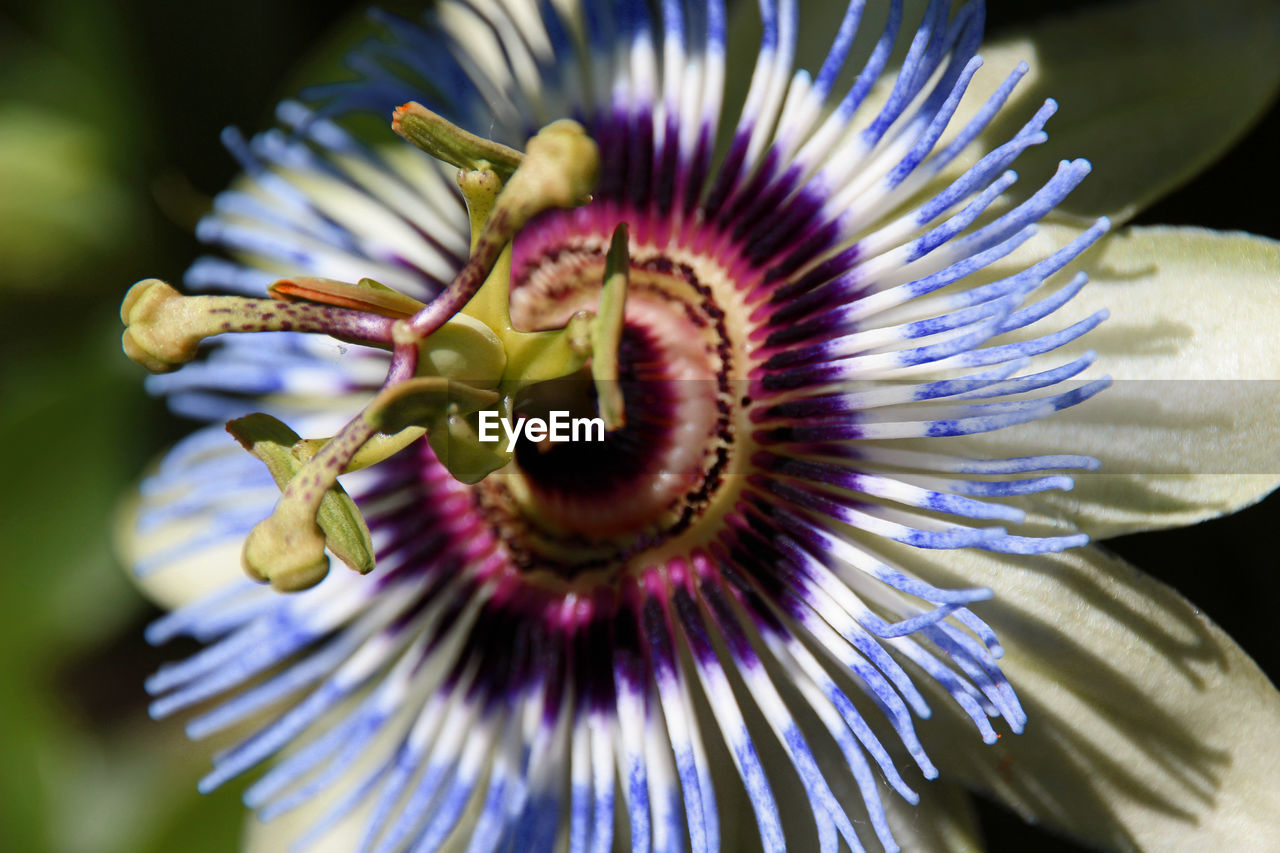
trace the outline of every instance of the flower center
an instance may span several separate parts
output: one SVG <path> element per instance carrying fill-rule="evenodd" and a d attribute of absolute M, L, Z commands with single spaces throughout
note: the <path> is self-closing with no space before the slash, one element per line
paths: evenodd
<path fill-rule="evenodd" d="M 697 538 L 704 518 L 734 490 L 727 485 L 734 460 L 741 457 L 740 398 L 730 377 L 744 375 L 738 316 L 741 298 L 717 264 L 650 245 L 632 248 L 625 327 L 617 355 L 627 424 L 598 440 L 518 442 L 512 467 L 476 486 L 477 503 L 504 540 L 516 564 L 529 571 L 546 570 L 566 578 L 600 570 L 612 575 L 630 563 L 647 564 L 654 549 L 688 537 Z M 512 319 L 523 329 L 558 328 L 579 310 L 596 311 L 608 243 L 606 236 L 578 233 L 563 243 L 540 239 L 547 231 L 564 233 L 553 220 L 517 242 L 511 294 Z M 595 412 L 594 388 L 585 378 L 536 385 L 516 405 L 517 414 L 545 418 L 558 409 L 574 417 Z"/>
<path fill-rule="evenodd" d="M 434 460 L 471 489 L 475 506 L 519 569 L 568 579 L 602 570 L 613 580 L 628 566 L 638 570 L 708 544 L 738 492 L 726 487 L 733 459 L 750 459 L 747 393 L 733 387 L 760 366 L 750 356 L 748 300 L 760 277 L 733 249 L 731 239 L 679 217 L 590 199 L 599 169 L 599 148 L 574 121 L 553 122 L 529 140 L 527 154 L 487 143 L 412 102 L 397 109 L 394 125 L 403 136 L 459 168 L 458 181 L 471 221 L 470 255 L 449 284 L 425 304 L 368 279 L 353 283 L 307 278 L 281 280 L 270 287 L 271 300 L 182 296 L 162 282 L 140 282 L 122 305 L 126 351 L 155 371 L 169 371 L 193 358 L 201 339 L 217 333 L 304 329 L 390 350 L 386 379 L 367 405 L 334 436 L 304 439 L 269 414 L 250 415 L 227 424 L 232 435 L 267 466 L 283 493 L 272 513 L 246 539 L 241 561 L 251 576 L 285 590 L 307 589 L 326 576 L 330 552 L 363 574 L 375 568 L 374 541 L 359 509 L 337 481 L 340 474 L 376 464 L 425 437 Z"/>

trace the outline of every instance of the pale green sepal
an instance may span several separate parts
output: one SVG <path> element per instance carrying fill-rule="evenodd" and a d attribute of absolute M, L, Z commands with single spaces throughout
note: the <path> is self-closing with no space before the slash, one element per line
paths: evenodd
<path fill-rule="evenodd" d="M 339 483 L 333 482 L 321 500 L 315 520 L 323 534 L 324 545 L 336 556 L 359 574 L 368 574 L 375 566 L 374 551 L 369 530 L 358 508 Z M 266 465 L 277 485 L 283 490 L 304 465 L 306 461 L 295 456 L 293 449 L 300 437 L 276 418 L 258 413 L 228 422 L 226 429 L 247 450 Z M 324 577 L 325 571 L 320 571 L 315 560 L 311 560 L 296 573 L 297 577 L 284 578 L 273 568 L 269 577 L 261 577 L 278 587 L 287 582 L 290 589 L 307 588 Z M 299 535 L 310 537 L 310 530 L 302 530 Z"/>
<path fill-rule="evenodd" d="M 950 126 L 957 129 L 1022 60 L 1031 68 L 997 119 L 981 136 L 971 157 L 947 172 L 953 175 L 979 154 L 1007 141 L 1048 97 L 1061 105 L 1046 127 L 1051 141 L 1024 152 L 1013 165 L 1020 175 L 1015 195 L 1028 196 L 1050 176 L 1062 158 L 1085 157 L 1094 165 L 1093 174 L 1062 203 L 1050 217 L 1108 217 L 1120 223 L 1189 179 L 1231 147 L 1270 105 L 1280 85 L 1280 6 L 1275 0 L 1140 0 L 1117 4 L 1101 4 L 1071 15 L 1045 19 L 1015 37 L 999 38 L 979 49 L 984 61 Z"/>
<path fill-rule="evenodd" d="M 1280 87 L 1280 4 L 1269 0 L 1138 0 L 1098 5 L 1067 15 L 1045 18 L 1026 29 L 997 34 L 978 49 L 983 60 L 938 145 L 941 151 L 1022 61 L 1031 66 L 992 124 L 918 196 L 924 199 L 943 189 L 992 149 L 1007 142 L 1049 98 L 1060 106 L 1045 128 L 1050 140 L 1025 151 L 1012 164 L 1020 179 L 992 211 L 1001 211 L 1040 188 L 1064 158 L 1083 157 L 1093 163 L 1093 173 L 1048 215 L 1051 220 L 1074 222 L 1106 215 L 1119 224 L 1188 180 L 1232 146 L 1273 102 Z M 844 5 L 814 1 L 801 14 L 798 54 L 810 69 L 818 66 L 843 13 Z M 884 20 L 884 10 L 868 8 L 863 29 L 834 91 L 845 92 Z M 880 112 L 895 84 L 896 68 L 889 69 L 864 101 L 853 124 L 862 128 Z M 901 56 L 926 3 L 907 0 L 896 56 Z M 753 56 L 758 36 L 743 31 L 730 40 L 730 55 Z M 728 81 L 729 89 L 746 85 L 744 77 Z"/>
<path fill-rule="evenodd" d="M 918 725 L 924 747 L 945 778 L 988 792 L 1025 818 L 1067 832 L 1103 850 L 1187 853 L 1280 850 L 1280 705 L 1280 694 L 1247 654 L 1200 610 L 1171 589 L 1094 546 L 1053 556 L 996 555 L 975 550 L 925 551 L 887 542 L 881 550 L 929 582 L 947 588 L 990 587 L 994 599 L 972 605 L 974 613 L 989 623 L 1006 650 L 999 662 L 1029 716 L 1024 733 L 1012 735 L 1001 721 L 992 721 L 1001 737 L 993 746 L 981 743 L 968 716 L 928 680 L 916 682 L 928 689 L 933 716 Z"/>
<path fill-rule="evenodd" d="M 1280 485 L 1280 349 L 1275 342 L 1280 323 L 1280 242 L 1238 233 L 1224 234 L 1196 228 L 1133 228 L 1106 238 L 1076 265 L 1090 275 L 1090 282 L 1068 305 L 1016 337 L 1042 334 L 1068 325 L 1106 308 L 1110 319 L 1074 343 L 1041 357 L 1043 366 L 1064 363 L 1092 349 L 1098 354 L 1095 364 L 1078 378 L 1085 380 L 1110 374 L 1114 384 L 1092 400 L 1039 421 L 960 439 L 930 439 L 918 448 L 988 458 L 1068 452 L 1095 456 L 1102 464 L 1097 472 L 1072 472 L 1076 488 L 1032 495 L 1019 502 L 1037 521 L 1061 520 L 1096 539 L 1144 530 L 1182 526 L 1235 511 L 1258 501 Z M 1066 226 L 1044 226 L 1037 236 L 991 274 L 1007 273 L 1042 257 L 1080 233 Z"/>
<path fill-rule="evenodd" d="M 224 540 L 196 549 L 184 549 L 179 557 L 165 560 L 164 569 L 139 576 L 130 570 L 129 575 L 148 599 L 165 610 L 172 610 L 205 597 L 230 583 L 238 582 L 244 576 L 240 566 L 241 542 L 233 540 Z M 206 512 L 139 532 L 137 523 L 144 506 L 155 499 L 138 497 L 135 492 L 135 498 L 122 504 L 115 526 L 115 543 L 124 566 L 129 567 L 206 533 L 212 516 Z M 233 447 L 236 454 L 243 452 Z"/>

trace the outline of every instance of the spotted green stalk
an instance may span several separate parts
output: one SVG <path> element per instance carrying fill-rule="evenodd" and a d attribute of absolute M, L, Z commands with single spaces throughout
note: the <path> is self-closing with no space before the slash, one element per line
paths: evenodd
<path fill-rule="evenodd" d="M 271 300 L 216 296 L 184 297 L 166 283 L 151 279 L 133 286 L 122 307 L 125 353 L 152 372 L 169 372 L 194 358 L 201 340 L 225 332 L 280 331 L 324 332 L 342 339 L 393 349 L 393 358 L 380 393 L 333 438 L 303 439 L 267 415 L 254 415 L 228 423 L 228 429 L 246 449 L 266 464 L 283 493 L 272 514 L 253 529 L 245 541 L 242 559 L 247 574 L 282 590 L 302 590 L 317 584 L 328 572 L 327 548 L 359 573 L 371 572 L 375 560 L 367 526 L 337 480 L 338 475 L 381 462 L 424 436 L 448 471 L 465 484 L 475 483 L 511 462 L 512 449 L 479 440 L 478 415 L 486 409 L 510 420 L 514 395 L 530 385 L 577 374 L 590 360 L 599 388 L 603 417 L 612 426 L 621 425 L 621 401 L 615 383 L 627 264 L 625 227 L 618 228 L 599 319 L 585 310 L 574 314 L 563 329 L 532 332 L 516 330 L 509 314 L 511 242 L 528 221 L 543 211 L 589 202 L 599 166 L 597 146 L 574 121 L 554 121 L 529 141 L 527 154 L 481 139 L 412 103 L 398 109 L 392 127 L 406 139 L 460 169 L 458 181 L 468 205 L 472 234 L 469 260 L 442 293 L 425 304 L 366 278 L 354 284 L 308 277 L 280 280 L 268 288 Z"/>

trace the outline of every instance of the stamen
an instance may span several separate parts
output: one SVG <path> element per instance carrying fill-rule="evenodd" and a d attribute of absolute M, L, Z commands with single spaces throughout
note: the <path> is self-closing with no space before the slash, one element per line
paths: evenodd
<path fill-rule="evenodd" d="M 605 276 L 599 304 L 599 313 L 591 328 L 591 338 L 594 355 L 591 369 L 596 388 L 600 413 L 607 429 L 612 431 L 621 428 L 626 423 L 622 391 L 618 383 L 618 349 L 622 335 L 627 287 L 629 282 L 630 262 L 628 248 L 628 228 L 623 222 L 615 229 L 606 259 Z"/>
<path fill-rule="evenodd" d="M 409 320 L 399 321 L 392 330 L 398 347 L 418 343 L 444 324 L 447 319 L 460 311 L 476 293 L 493 268 L 501 252 L 532 217 L 548 209 L 573 207 L 588 201 L 599 171 L 599 155 L 595 144 L 576 121 L 562 120 L 550 124 L 530 140 L 525 158 L 501 191 L 478 239 L 474 241 L 471 257 L 446 290 Z"/>
<path fill-rule="evenodd" d="M 328 570 L 326 545 L 359 572 L 366 573 L 374 567 L 371 539 L 359 512 L 337 483 L 337 477 L 376 432 L 397 432 L 414 427 L 426 428 L 434 434 L 452 435 L 445 423 L 496 402 L 497 395 L 438 377 L 425 377 L 404 382 L 382 390 L 371 404 L 297 469 L 297 458 L 288 450 L 299 438 L 286 428 L 265 416 L 234 422 L 227 427 L 245 447 L 265 461 L 278 483 L 285 480 L 283 494 L 269 518 L 255 526 L 245 541 L 242 560 L 246 572 L 257 580 L 270 581 L 277 590 L 292 591 L 310 588 L 324 578 Z M 274 434 L 269 438 L 265 433 L 269 428 Z"/>
<path fill-rule="evenodd" d="M 269 518 L 255 526 L 244 543 L 243 564 L 250 576 L 286 591 L 310 588 L 328 573 L 327 547 L 362 574 L 375 565 L 368 529 L 354 504 L 337 483 L 338 474 L 379 462 L 426 434 L 436 455 L 459 481 L 474 483 L 511 461 L 511 451 L 480 442 L 477 412 L 494 406 L 509 419 L 515 393 L 528 385 L 573 374 L 595 356 L 597 383 L 613 386 L 600 396 L 614 426 L 622 422 L 616 364 L 627 280 L 626 228 L 618 228 L 605 289 L 605 320 L 578 311 L 562 329 L 530 333 L 513 329 L 508 304 L 511 241 L 532 217 L 548 209 L 572 207 L 589 201 L 599 168 L 598 148 L 579 124 L 564 119 L 547 126 L 529 141 L 528 155 L 476 137 L 412 102 L 396 110 L 393 129 L 424 149 L 462 168 L 458 181 L 467 200 L 472 224 L 471 257 L 446 289 L 427 305 L 366 278 L 354 285 L 312 277 L 280 280 L 269 288 L 272 301 L 224 296 L 184 297 L 165 283 L 151 279 L 134 286 L 122 305 L 125 353 L 154 372 L 168 372 L 191 360 L 204 337 L 231 331 L 320 331 L 342 339 L 393 347 L 393 358 L 380 394 L 332 439 L 303 441 L 287 427 L 263 414 L 227 425 L 243 446 L 265 463 L 284 493 Z M 461 311 L 483 290 L 467 313 Z"/>
<path fill-rule="evenodd" d="M 301 302 L 294 303 L 230 296 L 185 296 L 166 283 L 157 279 L 146 279 L 133 285 L 122 303 L 121 318 L 126 326 L 121 345 L 131 359 L 153 373 L 172 372 L 193 359 L 202 340 L 218 334 L 269 331 L 295 331 L 324 333 L 343 340 L 387 348 L 391 342 L 392 321 L 388 318 L 342 307 Z"/>
<path fill-rule="evenodd" d="M 325 546 L 357 572 L 365 575 L 374 568 L 373 550 L 369 531 L 353 501 L 335 480 L 323 492 L 310 524 L 300 526 L 302 531 L 291 538 L 299 546 L 311 546 L 310 558 L 276 572 L 275 577 L 258 573 L 246 561 L 246 567 L 257 580 L 271 580 L 277 588 L 307 588 L 322 579 L 327 572 L 328 563 L 322 554 Z M 244 448 L 264 463 L 279 487 L 285 490 L 305 465 L 292 451 L 300 437 L 278 420 L 263 414 L 255 414 L 227 423 L 227 430 Z M 315 559 L 314 542 L 308 541 L 317 523 L 321 530 L 320 559 Z"/>
<path fill-rule="evenodd" d="M 326 534 L 316 518 L 327 496 L 337 493 L 337 473 L 373 431 L 366 418 L 357 418 L 348 424 L 341 433 L 287 480 L 282 497 L 270 516 L 251 531 L 244 544 L 241 561 L 245 570 L 255 580 L 271 582 L 274 587 L 283 591 L 295 591 L 312 587 L 327 575 L 329 564 L 325 554 Z M 370 570 L 373 563 L 371 540 L 368 540 L 367 563 Z M 277 452 L 273 454 L 282 462 L 294 457 Z M 356 509 L 353 523 L 363 526 L 363 520 Z M 246 449 L 252 450 L 265 442 L 256 441 Z M 254 453 L 266 461 L 267 453 Z"/>

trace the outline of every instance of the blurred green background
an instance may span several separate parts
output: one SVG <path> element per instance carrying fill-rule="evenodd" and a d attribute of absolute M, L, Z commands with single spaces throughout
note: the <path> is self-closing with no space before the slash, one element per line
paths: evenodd
<path fill-rule="evenodd" d="M 361 5 L 331 0 L 178 4 L 166 0 L 6 0 L 0 9 L 0 446 L 4 448 L 0 522 L 0 850 L 67 853 L 131 853 L 233 850 L 243 821 L 236 786 L 204 798 L 193 787 L 208 762 L 208 747 L 187 743 L 179 721 L 150 722 L 141 682 L 160 662 L 180 656 L 181 649 L 152 650 L 142 641 L 142 627 L 156 614 L 134 591 L 113 554 L 111 540 L 118 504 L 150 457 L 187 428 L 141 392 L 142 372 L 120 354 L 118 304 L 130 282 L 153 276 L 176 282 L 199 249 L 190 232 L 211 198 L 234 175 L 234 164 L 218 143 L 219 129 L 231 123 L 250 131 L 268 125 L 274 101 L 294 90 L 300 66 L 360 15 Z M 1113 547 L 1199 603 L 1274 675 L 1280 671 L 1280 649 L 1274 635 L 1275 550 L 1271 536 L 1280 517 L 1280 498 L 1246 512 L 1192 529 L 1123 539 Z M 1275 165 L 1260 177 L 1257 167 L 1280 151 L 1280 113 L 1275 110 L 1219 164 L 1139 217 L 1138 222 L 1194 224 L 1280 236 Z M 982 813 L 993 849 L 1076 849 L 1035 835 L 992 807 Z M 992 31 L 1083 2 L 1016 3 L 989 3 Z M 1208 561 L 1240 579 L 1227 587 Z"/>

